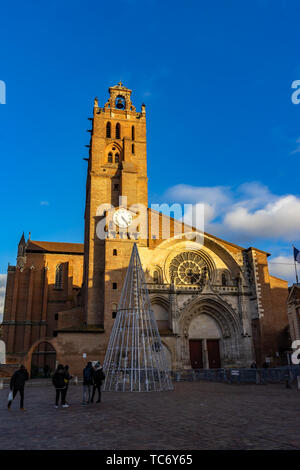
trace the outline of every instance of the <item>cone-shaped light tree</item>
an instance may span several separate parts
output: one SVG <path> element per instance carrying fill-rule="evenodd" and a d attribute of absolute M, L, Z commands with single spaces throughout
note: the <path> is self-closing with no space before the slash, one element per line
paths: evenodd
<path fill-rule="evenodd" d="M 134 244 L 119 303 L 116 316 L 103 366 L 106 375 L 104 384 L 103 391 L 131 391 L 144 392 L 173 390 L 173 387 L 158 329 L 154 314 L 151 308 L 151 304 L 138 251 L 136 244 Z"/>

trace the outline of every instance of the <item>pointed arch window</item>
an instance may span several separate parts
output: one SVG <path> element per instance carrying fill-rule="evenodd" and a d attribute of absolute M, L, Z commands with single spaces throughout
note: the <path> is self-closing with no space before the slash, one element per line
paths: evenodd
<path fill-rule="evenodd" d="M 227 278 L 225 273 L 223 273 L 222 276 L 222 286 L 227 286 Z"/>
<path fill-rule="evenodd" d="M 119 163 L 119 155 L 117 152 L 115 155 L 115 163 Z"/>
<path fill-rule="evenodd" d="M 55 275 L 55 288 L 58 289 L 62 289 L 63 285 L 63 264 L 61 263 L 56 266 Z"/>
<path fill-rule="evenodd" d="M 121 127 L 119 123 L 117 123 L 116 126 L 116 131 L 115 135 L 116 139 L 120 139 L 121 137 Z"/>
<path fill-rule="evenodd" d="M 135 128 L 133 125 L 131 129 L 132 136 L 132 140 L 135 140 Z"/>
<path fill-rule="evenodd" d="M 113 156 L 112 152 L 109 152 L 108 157 L 108 162 L 111 163 L 113 162 Z"/>
<path fill-rule="evenodd" d="M 111 123 L 109 122 L 107 122 L 106 127 L 106 138 L 111 138 Z"/>

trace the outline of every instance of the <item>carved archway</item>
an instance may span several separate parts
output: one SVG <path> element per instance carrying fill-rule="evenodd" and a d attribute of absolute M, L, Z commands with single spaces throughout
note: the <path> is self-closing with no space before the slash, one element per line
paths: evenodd
<path fill-rule="evenodd" d="M 29 373 L 31 376 L 32 364 L 32 356 L 34 352 L 39 346 L 41 344 L 45 343 L 49 344 L 53 351 L 54 349 L 56 353 L 56 358 L 57 360 L 57 355 L 56 338 L 46 337 L 39 339 L 32 344 L 25 357 L 23 362 Z"/>
<path fill-rule="evenodd" d="M 151 305 L 156 304 L 160 305 L 166 309 L 167 310 L 169 310 L 170 304 L 169 299 L 162 295 L 158 295 L 157 294 L 153 295 L 150 295 Z"/>
<path fill-rule="evenodd" d="M 49 341 L 40 341 L 32 352 L 31 355 L 31 377 L 35 377 L 39 376 L 50 377 L 50 373 L 55 371 L 56 363 L 56 350 L 53 346 Z"/>
<path fill-rule="evenodd" d="M 221 333 L 220 343 L 221 361 L 222 367 L 231 366 L 238 363 L 240 359 L 241 333 L 242 331 L 237 313 L 227 303 L 215 296 L 208 296 L 204 297 L 199 297 L 190 302 L 186 308 L 181 314 L 180 320 L 181 340 L 181 360 L 184 367 L 190 367 L 189 344 L 189 328 L 192 321 L 203 314 L 210 316 L 217 324 Z"/>
<path fill-rule="evenodd" d="M 241 330 L 237 315 L 231 307 L 223 301 L 217 298 L 203 297 L 205 298 L 197 298 L 188 304 L 186 311 L 182 313 L 180 321 L 183 334 L 187 335 L 189 326 L 192 320 L 203 313 L 207 314 L 214 318 L 220 327 L 223 337 L 226 338 L 238 334 Z"/>

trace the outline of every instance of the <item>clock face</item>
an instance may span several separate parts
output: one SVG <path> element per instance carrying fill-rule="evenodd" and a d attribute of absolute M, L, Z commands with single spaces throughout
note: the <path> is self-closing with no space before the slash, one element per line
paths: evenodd
<path fill-rule="evenodd" d="M 125 209 L 119 209 L 114 213 L 113 218 L 114 223 L 121 228 L 126 228 L 130 226 L 132 222 L 132 216 L 130 212 Z"/>

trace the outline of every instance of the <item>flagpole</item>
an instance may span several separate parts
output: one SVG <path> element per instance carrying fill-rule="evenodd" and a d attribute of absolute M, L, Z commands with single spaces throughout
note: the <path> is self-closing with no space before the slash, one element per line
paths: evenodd
<path fill-rule="evenodd" d="M 292 245 L 293 247 L 293 253 L 294 261 L 295 269 L 296 279 L 296 283 L 299 284 L 297 269 L 295 255 L 295 249 L 294 245 Z"/>

